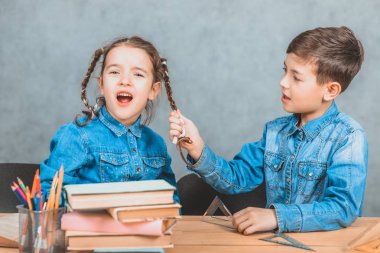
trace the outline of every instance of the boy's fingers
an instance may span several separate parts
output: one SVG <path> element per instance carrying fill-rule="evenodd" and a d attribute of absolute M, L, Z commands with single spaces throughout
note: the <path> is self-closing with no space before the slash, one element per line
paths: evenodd
<path fill-rule="evenodd" d="M 258 229 L 256 225 L 254 224 L 248 227 L 244 230 L 243 234 L 246 235 L 252 234 L 258 231 Z"/>
<path fill-rule="evenodd" d="M 170 117 L 173 117 L 180 118 L 180 114 L 176 111 L 171 111 L 169 114 Z"/>
<path fill-rule="evenodd" d="M 249 227 L 252 225 L 250 221 L 251 220 L 246 220 L 242 222 L 237 225 L 237 227 L 236 227 L 239 232 L 242 233 Z"/>
<path fill-rule="evenodd" d="M 234 214 L 232 221 L 232 222 L 234 226 L 235 227 L 237 228 L 240 224 L 247 220 L 247 216 L 243 215 L 241 215 L 237 217 Z"/>
<path fill-rule="evenodd" d="M 176 130 L 180 132 L 181 134 L 182 132 L 182 126 L 179 125 L 175 123 L 170 123 L 170 130 Z"/>
<path fill-rule="evenodd" d="M 184 122 L 184 121 L 188 121 L 188 119 L 184 116 L 182 115 L 179 109 L 177 110 L 180 118 L 183 119 L 183 124 Z"/>
<path fill-rule="evenodd" d="M 172 117 L 169 117 L 169 121 L 170 123 L 174 123 L 180 125 L 182 125 L 181 119 L 174 117 L 170 116 Z"/>
<path fill-rule="evenodd" d="M 237 218 L 245 214 L 247 214 L 245 213 L 249 210 L 246 208 L 243 209 L 233 214 L 233 217 L 236 218 Z"/>
<path fill-rule="evenodd" d="M 169 133 L 171 139 L 175 137 L 176 135 L 177 137 L 182 133 L 177 130 L 170 130 Z"/>

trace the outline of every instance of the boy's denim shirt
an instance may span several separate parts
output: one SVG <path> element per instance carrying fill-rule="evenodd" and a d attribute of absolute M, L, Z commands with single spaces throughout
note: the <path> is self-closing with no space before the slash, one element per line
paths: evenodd
<path fill-rule="evenodd" d="M 206 145 L 193 171 L 199 175 L 209 184 L 222 193 L 234 194 L 251 191 L 262 183 L 264 179 L 266 184 L 267 208 L 275 208 L 279 232 L 293 231 L 297 232 L 302 231 L 333 230 L 349 226 L 361 214 L 365 189 L 368 158 L 368 147 L 366 135 L 360 125 L 347 115 L 338 111 L 334 101 L 327 112 L 322 116 L 307 123 L 301 128 L 297 128 L 298 115 L 293 115 L 276 119 L 266 124 L 261 141 L 245 144 L 240 152 L 230 162 L 217 155 Z M 190 157 L 189 161 L 194 162 Z"/>
<path fill-rule="evenodd" d="M 161 136 L 154 132 L 149 128 L 140 124 L 141 116 L 135 123 L 129 127 L 125 126 L 112 117 L 107 111 L 106 107 L 104 106 L 100 109 L 98 118 L 91 120 L 89 124 L 83 127 L 79 127 L 73 122 L 61 127 L 52 139 L 50 146 L 51 153 L 49 158 L 41 163 L 41 179 L 43 192 L 48 194 L 55 172 L 60 169 L 61 163 L 64 167 L 64 184 L 75 184 L 128 181 L 163 179 L 175 187 L 176 183 L 175 177 L 171 168 L 171 159 L 167 151 L 166 145 Z M 179 203 L 178 195 L 175 191 L 174 200 Z"/>

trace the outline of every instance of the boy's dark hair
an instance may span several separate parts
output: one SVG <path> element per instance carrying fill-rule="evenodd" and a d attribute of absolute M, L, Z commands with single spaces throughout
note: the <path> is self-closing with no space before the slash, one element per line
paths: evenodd
<path fill-rule="evenodd" d="M 135 36 L 128 38 L 123 38 L 116 40 L 105 46 L 96 50 L 93 56 L 93 58 L 89 66 L 85 77 L 82 82 L 81 99 L 88 110 L 81 111 L 83 114 L 87 116 L 86 120 L 83 124 L 78 121 L 79 115 L 75 116 L 75 123 L 79 126 L 84 126 L 88 124 L 94 115 L 97 116 L 98 114 L 97 106 L 94 107 L 89 104 L 86 94 L 87 85 L 99 59 L 103 56 L 103 59 L 101 67 L 100 76 L 102 76 L 104 71 L 106 58 L 111 49 L 120 46 L 130 46 L 144 50 L 150 57 L 153 67 L 154 82 L 164 82 L 168 99 L 172 110 L 177 110 L 176 104 L 172 96 L 172 92 L 166 60 L 167 59 L 161 58 L 156 48 L 149 42 L 137 36 Z M 149 100 L 145 108 L 146 114 L 143 124 L 149 124 L 153 116 L 153 102 Z M 98 106 L 105 104 L 105 100 L 104 97 L 99 97 L 96 102 Z"/>
<path fill-rule="evenodd" d="M 341 86 L 343 92 L 348 86 L 354 77 L 360 70 L 364 57 L 364 51 L 361 43 L 355 36 L 352 30 L 344 26 L 340 27 L 331 27 L 321 28 L 321 27 L 303 32 L 293 39 L 289 45 L 286 52 L 288 53 L 293 53 L 307 61 L 314 63 L 316 67 L 315 71 L 318 84 L 323 84 L 330 81 L 338 82 Z"/>

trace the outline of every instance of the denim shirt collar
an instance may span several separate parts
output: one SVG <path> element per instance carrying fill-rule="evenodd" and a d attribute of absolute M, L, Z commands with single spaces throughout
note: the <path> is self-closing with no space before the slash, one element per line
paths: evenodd
<path fill-rule="evenodd" d="M 132 125 L 127 127 L 112 117 L 107 110 L 106 106 L 102 106 L 100 110 L 99 111 L 99 120 L 114 133 L 119 137 L 123 135 L 128 132 L 128 130 L 135 136 L 139 138 L 140 136 L 141 138 L 141 133 L 142 129 L 140 124 L 141 118 L 141 114 L 140 116 Z"/>
<path fill-rule="evenodd" d="M 339 111 L 335 102 L 334 100 L 333 102 L 327 111 L 321 116 L 313 120 L 306 123 L 301 129 L 304 131 L 306 138 L 311 139 L 315 138 L 319 133 L 339 112 Z M 297 126 L 300 116 L 299 114 L 293 114 L 292 117 L 290 126 L 289 135 L 291 135 L 298 130 L 300 130 Z"/>

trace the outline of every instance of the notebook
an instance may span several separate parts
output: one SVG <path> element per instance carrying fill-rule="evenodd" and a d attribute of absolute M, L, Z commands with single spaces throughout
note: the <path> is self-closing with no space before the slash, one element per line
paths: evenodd
<path fill-rule="evenodd" d="M 177 203 L 173 203 L 175 204 L 161 205 L 135 206 L 125 207 L 116 207 L 107 209 L 108 213 L 116 220 L 123 222 L 131 222 L 152 220 L 156 219 L 169 218 L 180 218 L 179 210 L 181 207 L 181 205 Z"/>
<path fill-rule="evenodd" d="M 97 209 L 104 209 L 112 207 L 127 206 L 150 205 L 174 203 L 173 198 L 175 187 L 171 185 L 164 180 L 145 180 L 143 181 L 115 182 L 111 183 L 86 184 L 66 185 L 64 188 L 66 200 L 72 210 Z"/>
<path fill-rule="evenodd" d="M 126 223 L 122 223 L 115 220 L 105 211 L 80 212 L 74 211 L 76 212 L 67 213 L 63 214 L 61 222 L 61 226 L 62 230 L 69 231 L 78 231 L 102 233 L 109 233 L 123 235 L 137 235 L 160 236 L 170 232 L 176 221 L 174 220 L 164 220 L 160 219 L 149 221 L 136 222 Z"/>
<path fill-rule="evenodd" d="M 103 235 L 95 233 L 86 232 L 82 232 L 66 231 L 67 250 L 91 250 L 117 248 L 168 248 L 173 247 L 171 235 L 157 236 L 159 237 L 149 236 L 127 235 Z"/>

